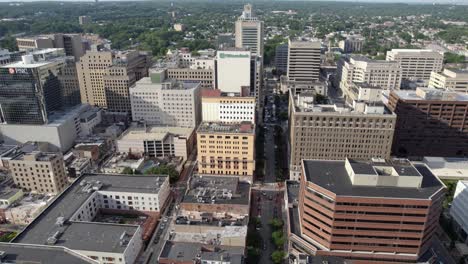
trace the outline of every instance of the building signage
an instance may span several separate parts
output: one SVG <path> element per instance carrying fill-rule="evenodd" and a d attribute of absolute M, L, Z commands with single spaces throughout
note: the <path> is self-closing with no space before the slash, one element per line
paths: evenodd
<path fill-rule="evenodd" d="M 221 59 L 228 58 L 249 58 L 249 55 L 247 54 L 234 54 L 220 53 L 219 56 Z"/>

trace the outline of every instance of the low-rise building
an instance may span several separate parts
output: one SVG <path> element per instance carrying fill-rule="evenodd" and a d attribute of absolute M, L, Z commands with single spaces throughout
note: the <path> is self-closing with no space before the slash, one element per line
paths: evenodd
<path fill-rule="evenodd" d="M 36 193 L 41 193 L 58 194 L 67 187 L 68 183 L 67 177 L 65 170 L 63 156 L 59 153 L 53 153 L 37 151 L 33 151 L 28 153 L 23 153 L 11 160 L 9 163 L 13 179 L 16 185 L 21 188 Z"/>
<path fill-rule="evenodd" d="M 380 87 L 371 85 L 365 82 L 363 83 L 359 83 L 353 82 L 350 88 L 350 89 L 344 91 L 344 96 L 346 100 L 350 103 L 354 101 L 379 102 L 383 101 L 382 100 L 382 93 L 383 89 Z"/>
<path fill-rule="evenodd" d="M 24 194 L 22 190 L 21 189 L 13 188 L 7 188 L 0 190 L 0 209 L 4 209 L 8 207 L 14 203 L 15 202 L 22 198 Z"/>
<path fill-rule="evenodd" d="M 430 88 L 434 88 L 448 90 L 456 92 L 468 93 L 468 70 L 462 70 L 444 69 L 443 72 L 437 72 L 433 71 L 430 76 L 428 87 Z"/>
<path fill-rule="evenodd" d="M 6 208 L 0 210 L 0 218 L 1 222 L 16 225 L 27 225 L 31 223 L 36 217 L 53 198 L 53 196 L 33 195 L 30 194 L 18 200 Z"/>
<path fill-rule="evenodd" d="M 192 222 L 224 222 L 228 225 L 239 221 L 247 223 L 246 219 L 249 217 L 250 199 L 250 184 L 245 182 L 240 182 L 237 177 L 205 176 L 193 176 L 190 181 L 189 189 L 181 201 L 180 206 L 179 216 L 185 217 Z"/>
<path fill-rule="evenodd" d="M 116 142 L 118 152 L 123 153 L 129 153 L 140 156 L 144 156 L 161 158 L 168 157 L 181 157 L 185 161 L 191 152 L 195 142 L 194 128 L 186 127 L 173 127 L 145 126 L 143 127 L 131 127 L 118 138 Z"/>
<path fill-rule="evenodd" d="M 93 134 L 93 129 L 102 122 L 102 110 L 96 107 L 92 107 L 87 110 L 83 112 L 79 115 L 80 125 L 80 131 L 79 136 L 84 137 L 88 136 Z"/>
<path fill-rule="evenodd" d="M 290 80 L 289 77 L 285 76 L 281 76 L 280 79 L 280 90 L 284 93 L 290 91 L 296 95 L 299 94 L 304 93 L 308 93 L 319 94 L 327 97 L 328 89 L 326 82 L 321 80 L 313 81 L 298 81 Z"/>
<path fill-rule="evenodd" d="M 241 264 L 245 263 L 245 257 L 244 259 L 245 252 L 244 248 L 240 247 L 219 246 L 213 245 L 206 245 L 198 243 L 180 242 L 167 241 L 164 245 L 158 260 L 160 264 L 188 264 L 192 263 L 215 264 Z"/>
<path fill-rule="evenodd" d="M 204 122 L 198 127 L 197 134 L 198 153 L 197 158 L 199 169 L 199 173 L 203 175 L 228 175 L 242 177 L 252 182 L 253 176 L 255 169 L 255 125 L 250 122 L 246 122 L 230 124 Z"/>
<path fill-rule="evenodd" d="M 135 224 L 122 224 L 103 222 L 95 219 L 101 210 L 107 210 L 112 213 L 117 211 L 129 213 L 139 211 L 159 213 L 166 203 L 170 192 L 168 176 L 153 176 L 88 174 L 81 177 L 57 197 L 20 233 L 14 238 L 13 243 L 41 246 L 59 246 L 85 256 L 100 263 L 133 264 L 143 247 L 143 227 Z"/>
<path fill-rule="evenodd" d="M 90 158 L 75 158 L 67 167 L 68 176 L 72 178 L 76 178 L 80 176 L 90 172 L 92 168 L 92 163 Z"/>
<path fill-rule="evenodd" d="M 185 30 L 185 25 L 179 23 L 175 23 L 177 24 L 174 24 L 174 30 L 180 32 L 181 32 Z"/>
<path fill-rule="evenodd" d="M 431 172 L 440 179 L 461 180 L 468 180 L 468 158 L 461 158 L 439 157 L 423 157 L 425 158 L 421 161 L 426 164 L 426 166 L 430 168 Z"/>

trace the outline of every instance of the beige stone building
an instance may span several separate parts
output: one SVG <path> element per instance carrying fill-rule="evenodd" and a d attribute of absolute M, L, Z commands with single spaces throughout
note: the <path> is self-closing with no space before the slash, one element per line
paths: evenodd
<path fill-rule="evenodd" d="M 468 93 L 468 70 L 462 70 L 446 69 L 441 73 L 433 71 L 431 74 L 429 82 L 428 87 L 433 88 L 449 90 L 457 92 Z"/>
<path fill-rule="evenodd" d="M 403 79 L 414 79 L 429 80 L 432 71 L 440 72 L 443 66 L 444 54 L 440 52 L 428 49 L 393 49 L 388 51 L 386 55 L 386 60 L 398 62 L 400 65 Z"/>
<path fill-rule="evenodd" d="M 79 34 L 69 34 L 55 33 L 57 34 L 37 35 L 38 36 L 22 37 L 16 38 L 16 42 L 19 50 L 22 51 L 29 51 L 38 49 L 59 48 L 64 48 L 66 56 L 74 56 L 77 62 L 82 55 L 83 57 L 84 51 L 81 35 Z"/>
<path fill-rule="evenodd" d="M 214 69 L 204 69 L 182 68 L 169 68 L 166 73 L 168 79 L 174 79 L 182 81 L 196 81 L 201 83 L 201 88 L 214 88 L 215 78 L 215 73 Z"/>
<path fill-rule="evenodd" d="M 339 160 L 358 158 L 362 159 L 379 158 L 389 158 L 395 126 L 396 116 L 382 105 L 377 103 L 355 102 L 350 106 L 328 105 L 314 104 L 314 98 L 306 94 L 296 95 L 290 93 L 289 118 L 289 138 L 291 175 L 294 180 L 300 175 L 294 173 L 300 170 L 301 162 L 304 159 Z"/>
<path fill-rule="evenodd" d="M 353 82 L 360 83 L 366 82 L 370 85 L 380 87 L 383 89 L 400 89 L 401 81 L 401 70 L 398 62 L 378 60 L 373 60 L 361 55 L 353 55 L 348 57 L 344 57 L 337 63 L 337 74 L 335 80 L 335 86 L 340 88 L 345 94 L 352 86 Z"/>
<path fill-rule="evenodd" d="M 68 184 L 64 166 L 63 156 L 58 153 L 53 153 L 36 151 L 32 151 L 18 156 L 10 161 L 10 168 L 14 182 L 19 187 L 31 192 L 57 194 L 67 187 Z"/>
<path fill-rule="evenodd" d="M 264 39 L 264 23 L 256 17 L 253 11 L 251 4 L 245 5 L 242 14 L 235 23 L 235 46 L 238 48 L 245 48 L 250 50 L 253 55 L 259 56 L 263 56 L 264 48 L 263 37 Z"/>
<path fill-rule="evenodd" d="M 198 154 L 197 158 L 199 167 L 199 173 L 203 175 L 207 174 L 216 175 L 225 175 L 242 176 L 251 180 L 253 176 L 255 168 L 255 149 L 254 145 L 255 141 L 255 126 L 250 122 L 245 122 L 233 124 L 213 123 L 203 122 L 199 127 L 197 131 L 197 136 Z"/>
<path fill-rule="evenodd" d="M 129 92 L 129 87 L 142 78 L 148 76 L 148 70 L 150 62 L 150 58 L 147 54 L 136 51 L 121 51 L 117 52 L 109 51 L 88 51 L 77 64 L 77 69 L 80 87 L 81 99 L 81 103 L 87 103 L 117 112 L 130 112 L 131 108 Z"/>

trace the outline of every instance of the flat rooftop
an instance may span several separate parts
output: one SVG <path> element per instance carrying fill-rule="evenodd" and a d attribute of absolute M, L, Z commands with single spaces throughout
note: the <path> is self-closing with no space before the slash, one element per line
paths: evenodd
<path fill-rule="evenodd" d="M 134 89 L 138 90 L 138 88 L 145 88 L 149 86 L 165 90 L 188 90 L 196 88 L 200 86 L 200 82 L 188 82 L 180 81 L 173 79 L 165 79 L 160 82 L 152 82 L 151 77 L 143 77 L 143 78 L 136 82 L 134 86 L 130 87 L 130 89 Z"/>
<path fill-rule="evenodd" d="M 426 164 L 436 176 L 440 178 L 455 179 L 468 179 L 468 158 L 461 158 L 439 157 L 424 157 L 422 162 Z"/>
<path fill-rule="evenodd" d="M 182 203 L 227 204 L 232 204 L 249 205 L 250 189 L 250 184 L 245 182 L 240 182 L 237 177 L 207 176 L 192 176 L 189 189 L 183 198 Z"/>
<path fill-rule="evenodd" d="M 431 88 L 418 88 L 415 90 L 392 90 L 392 92 L 400 98 L 404 100 L 413 101 L 421 101 L 425 100 L 432 101 L 464 101 L 462 102 L 468 101 L 468 94 L 462 93 Z"/>
<path fill-rule="evenodd" d="M 73 264 L 98 264 L 98 262 L 65 248 L 58 246 L 32 245 L 9 243 L 0 243 L 0 251 L 5 252 L 2 258 L 2 263 L 29 263 L 42 264 L 51 263 L 56 264 L 60 263 Z"/>
<path fill-rule="evenodd" d="M 220 256 L 228 254 L 231 258 L 231 264 L 240 264 L 244 262 L 237 262 L 240 258 L 234 256 L 238 255 L 242 257 L 240 259 L 241 261 L 244 254 L 244 247 L 224 246 L 213 246 L 196 243 L 182 242 L 166 241 L 159 257 L 163 259 L 167 259 L 179 262 L 191 262 L 198 256 L 203 256 L 207 258 L 206 260 L 212 260 L 219 259 Z"/>
<path fill-rule="evenodd" d="M 311 182 L 334 193 L 338 196 L 351 196 L 366 197 L 387 198 L 410 199 L 428 199 L 437 192 L 446 187 L 431 172 L 425 165 L 419 164 L 414 164 L 414 169 L 405 166 L 397 169 L 402 176 L 409 175 L 418 174 L 423 177 L 419 188 L 407 187 L 385 186 L 371 186 L 353 185 L 345 167 L 345 161 L 308 160 L 303 160 L 303 167 L 307 181 Z M 357 173 L 370 173 L 372 167 L 370 163 L 363 162 L 353 165 L 353 169 Z"/>
<path fill-rule="evenodd" d="M 188 138 L 193 134 L 194 128 L 184 127 L 177 127 L 155 126 L 150 126 L 145 129 L 144 127 L 131 127 L 124 132 L 119 138 L 118 140 L 154 140 L 159 141 L 164 139 L 167 134 L 177 135 L 178 136 L 182 136 Z"/>
<path fill-rule="evenodd" d="M 255 132 L 255 126 L 251 122 L 245 121 L 247 122 L 229 124 L 225 123 L 217 122 L 202 122 L 199 126 L 197 132 L 200 133 L 223 133 L 230 134 L 234 133 L 245 134 L 254 134 Z"/>
<path fill-rule="evenodd" d="M 44 245 L 47 243 L 47 239 L 59 229 L 63 232 L 55 245 L 63 246 L 70 249 L 99 251 L 108 252 L 121 253 L 125 250 L 126 245 L 121 246 L 119 243 L 119 237 L 125 231 L 128 235 L 133 235 L 139 227 L 135 225 L 128 225 L 112 224 L 93 222 L 70 222 L 61 227 L 56 226 L 57 218 L 62 217 L 68 220 L 95 192 L 90 192 L 84 191 L 85 185 L 99 182 L 103 184 L 99 191 L 107 191 L 137 193 L 156 193 L 160 191 L 160 186 L 168 176 L 147 175 L 149 176 L 98 174 L 86 174 L 79 178 L 51 202 L 48 207 L 43 210 L 12 242 L 18 243 Z"/>

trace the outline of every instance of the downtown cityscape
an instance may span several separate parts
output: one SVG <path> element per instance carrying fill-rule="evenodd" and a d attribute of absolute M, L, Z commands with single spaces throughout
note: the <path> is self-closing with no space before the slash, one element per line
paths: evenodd
<path fill-rule="evenodd" d="M 418 263 L 425 264 L 468 264 L 468 1 L 417 2 L 393 1 L 227 1 L 223 0 L 95 1 L 0 1 L 0 264 L 378 264 Z"/>

